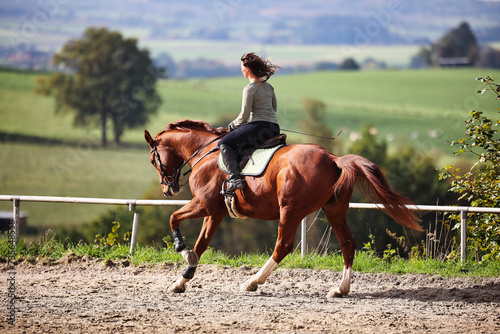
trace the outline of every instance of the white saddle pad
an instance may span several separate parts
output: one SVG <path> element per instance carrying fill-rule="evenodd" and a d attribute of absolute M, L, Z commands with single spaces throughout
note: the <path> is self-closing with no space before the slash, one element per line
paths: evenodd
<path fill-rule="evenodd" d="M 275 147 L 264 149 L 257 149 L 252 155 L 250 159 L 245 166 L 241 172 L 241 175 L 248 176 L 258 176 L 262 174 L 265 170 L 269 162 L 274 154 L 277 150 L 286 145 L 280 145 Z M 221 155 L 219 152 L 218 159 L 218 165 L 220 169 L 226 173 L 229 173 L 225 166 Z"/>

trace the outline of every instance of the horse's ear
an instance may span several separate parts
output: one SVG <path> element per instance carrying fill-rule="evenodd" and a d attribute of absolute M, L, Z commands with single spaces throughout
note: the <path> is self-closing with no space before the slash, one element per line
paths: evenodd
<path fill-rule="evenodd" d="M 144 135 L 145 139 L 148 143 L 152 148 L 154 141 L 150 134 L 147 130 L 144 130 Z"/>

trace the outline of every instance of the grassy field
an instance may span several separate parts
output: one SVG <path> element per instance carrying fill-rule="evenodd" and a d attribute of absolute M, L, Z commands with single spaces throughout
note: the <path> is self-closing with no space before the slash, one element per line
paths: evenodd
<path fill-rule="evenodd" d="M 200 119 L 222 126 L 239 112 L 241 91 L 246 82 L 244 78 L 226 78 L 180 81 L 162 81 L 158 91 L 164 101 L 157 114 L 146 126 L 126 133 L 123 138 L 124 142 L 135 144 L 133 148 L 98 148 L 100 130 L 73 128 L 70 114 L 54 116 L 54 101 L 50 98 L 38 96 L 33 93 L 37 74 L 27 73 L 0 72 L 0 194 L 6 194 L 138 198 L 157 180 L 156 174 L 149 164 L 147 147 L 143 138 L 144 127 L 154 135 L 171 122 L 185 118 Z M 283 129 L 298 130 L 296 121 L 303 116 L 302 102 L 305 97 L 323 101 L 327 105 L 326 123 L 335 135 L 342 129 L 341 140 L 347 148 L 351 139 L 368 123 L 377 127 L 379 137 L 389 139 L 392 147 L 406 142 L 425 152 L 440 154 L 442 160 L 452 159 L 452 150 L 446 142 L 459 138 L 464 132 L 464 121 L 471 109 L 480 109 L 493 118 L 498 107 L 493 98 L 475 95 L 480 86 L 474 79 L 479 76 L 488 75 L 499 78 L 500 72 L 483 69 L 449 69 L 451 70 L 399 71 L 395 70 L 364 72 L 323 72 L 288 75 L 282 72 L 271 79 L 278 97 L 279 119 Z M 108 208 L 104 206 L 23 203 L 21 209 L 30 213 L 29 222 L 33 225 L 46 226 L 50 224 L 80 224 L 88 221 Z M 290 141 L 310 142 L 308 137 L 290 134 Z M 11 203 L 4 202 L 0 204 L 0 210 L 11 210 Z M 36 144 L 47 139 L 53 140 L 52 144 Z M 24 135 L 24 140 L 13 140 Z"/>
<path fill-rule="evenodd" d="M 1 142 L 0 147 L 0 163 L 1 167 L 0 182 L 0 194 L 11 194 L 86 197 L 135 198 L 141 198 L 150 186 L 157 180 L 157 176 L 149 161 L 149 149 L 146 145 L 144 150 L 112 148 L 104 149 L 90 145 L 85 146 L 41 145 L 23 143 Z M 111 207 L 104 205 L 41 203 L 23 202 L 20 209 L 29 213 L 29 224 L 35 226 L 50 226 L 56 224 L 77 225 L 89 221 Z M 0 210 L 12 210 L 11 202 L 0 202 Z"/>
<path fill-rule="evenodd" d="M 322 72 L 288 75 L 283 71 L 271 80 L 278 96 L 279 116 L 283 128 L 297 130 L 296 122 L 302 115 L 302 99 L 307 98 L 322 100 L 327 106 L 326 123 L 336 132 L 344 127 L 344 138 L 351 131 L 358 131 L 369 122 L 377 127 L 381 136 L 394 136 L 397 142 L 411 142 L 413 138 L 428 139 L 430 132 L 434 133 L 431 137 L 439 150 L 446 150 L 444 143 L 463 134 L 463 123 L 471 109 L 479 109 L 493 116 L 497 107 L 491 97 L 474 94 L 481 86 L 474 79 L 479 76 L 488 75 L 499 77 L 500 71 L 480 69 L 449 70 L 399 70 L 355 72 Z M 55 116 L 53 99 L 33 95 L 35 74 L 0 72 L 0 131 L 13 134 L 19 134 L 66 140 L 98 141 L 100 130 L 72 128 L 71 114 Z M 157 115 L 144 127 L 155 133 L 161 130 L 169 123 L 183 118 L 200 119 L 215 123 L 221 118 L 229 119 L 239 113 L 241 91 L 246 82 L 244 78 L 219 78 L 182 81 L 164 81 L 160 83 L 159 90 L 163 103 Z M 143 143 L 143 127 L 125 133 L 124 142 Z M 298 137 L 302 141 L 308 138 Z"/>
<path fill-rule="evenodd" d="M 162 40 L 153 40 L 149 39 L 146 41 L 142 40 L 141 44 L 151 50 L 154 55 L 164 52 L 170 55 L 175 61 L 205 59 L 221 61 L 227 64 L 232 64 L 239 66 L 238 60 L 244 52 L 255 52 L 271 58 L 282 65 L 305 64 L 312 64 L 316 62 L 325 61 L 341 63 L 346 57 L 352 57 L 360 63 L 370 58 L 379 60 L 383 59 L 389 67 L 407 67 L 412 56 L 418 53 L 420 46 L 416 45 L 396 45 L 386 46 L 368 45 L 359 47 L 354 45 L 347 45 L 343 46 L 335 45 L 275 45 L 251 44 L 235 41 L 181 40 L 183 39 L 170 40 L 166 43 Z"/>
<path fill-rule="evenodd" d="M 342 141 L 347 142 L 368 122 L 377 128 L 380 137 L 392 140 L 392 145 L 408 143 L 429 151 L 434 148 L 448 154 L 454 151 L 446 143 L 463 135 L 464 130 L 463 123 L 471 109 L 480 109 L 493 117 L 497 107 L 491 97 L 475 95 L 480 86 L 474 79 L 479 76 L 488 74 L 499 77 L 500 71 L 467 69 L 465 70 L 436 70 L 422 71 L 412 70 L 398 71 L 394 70 L 366 72 L 323 72 L 289 75 L 277 75 L 271 79 L 278 97 L 278 116 L 283 129 L 297 130 L 297 120 L 303 116 L 302 104 L 303 98 L 311 98 L 323 101 L 327 106 L 326 124 L 336 133 L 343 129 Z M 161 89 L 165 102 L 161 115 L 187 115 L 191 118 L 200 118 L 213 122 L 222 117 L 228 117 L 238 112 L 241 90 L 245 83 L 244 79 L 234 78 L 219 79 L 164 83 Z M 290 135 L 291 139 L 303 142 L 311 139 L 305 136 Z"/>

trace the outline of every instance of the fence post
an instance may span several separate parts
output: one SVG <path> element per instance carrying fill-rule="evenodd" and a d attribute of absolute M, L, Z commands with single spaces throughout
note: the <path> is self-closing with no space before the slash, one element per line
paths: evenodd
<path fill-rule="evenodd" d="M 307 253 L 307 216 L 303 218 L 301 222 L 301 256 L 304 257 Z"/>
<path fill-rule="evenodd" d="M 131 237 L 130 250 L 130 254 L 132 254 L 135 248 L 136 244 L 137 236 L 139 221 L 140 214 L 138 212 L 134 212 L 133 221 L 132 233 Z M 135 204 L 130 203 L 129 206 L 129 211 L 135 211 Z"/>
<path fill-rule="evenodd" d="M 461 223 L 461 262 L 462 262 L 466 261 L 467 257 L 467 212 L 466 210 L 462 210 L 460 211 Z"/>
<path fill-rule="evenodd" d="M 20 200 L 18 199 L 13 199 L 13 216 L 14 224 L 13 228 L 14 238 L 14 247 L 16 247 L 19 235 L 19 224 L 20 224 L 19 220 L 20 204 Z"/>

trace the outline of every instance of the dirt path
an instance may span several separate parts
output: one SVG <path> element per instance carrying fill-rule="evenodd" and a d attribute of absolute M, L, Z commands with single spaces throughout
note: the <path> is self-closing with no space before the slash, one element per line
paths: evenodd
<path fill-rule="evenodd" d="M 355 272 L 350 296 L 342 299 L 326 299 L 326 292 L 340 281 L 341 272 L 327 271 L 277 269 L 257 292 L 241 292 L 238 285 L 258 269 L 243 267 L 235 269 L 202 264 L 184 294 L 171 294 L 167 288 L 180 274 L 183 268 L 176 265 L 160 265 L 153 267 L 132 267 L 125 261 L 107 267 L 96 259 L 85 258 L 75 261 L 64 259 L 56 264 L 35 264 L 22 263 L 16 266 L 16 319 L 14 327 L 8 324 L 7 311 L 7 281 L 9 277 L 7 264 L 0 264 L 0 298 L 0 333 L 107 333 L 127 332 L 142 333 L 386 333 L 500 333 L 500 278 L 442 278 L 438 276 L 418 275 L 364 274 Z"/>

